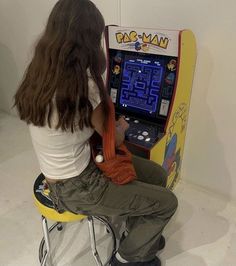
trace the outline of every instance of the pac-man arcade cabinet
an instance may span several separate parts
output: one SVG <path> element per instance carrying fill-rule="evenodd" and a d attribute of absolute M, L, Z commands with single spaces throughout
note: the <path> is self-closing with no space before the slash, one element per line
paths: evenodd
<path fill-rule="evenodd" d="M 176 31 L 172 30 L 163 30 L 131 28 L 112 26 L 106 27 L 107 67 L 107 83 L 113 103 L 114 103 L 117 115 L 123 115 L 130 126 L 126 133 L 126 145 L 132 153 L 157 162 L 165 168 L 168 174 L 168 187 L 172 189 L 180 177 L 180 171 L 184 147 L 192 84 L 193 80 L 196 58 L 196 45 L 193 33 L 189 30 Z"/>

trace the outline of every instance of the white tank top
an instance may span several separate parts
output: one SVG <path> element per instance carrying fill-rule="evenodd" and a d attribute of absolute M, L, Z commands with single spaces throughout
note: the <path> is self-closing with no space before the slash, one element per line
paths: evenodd
<path fill-rule="evenodd" d="M 78 175 L 88 166 L 90 159 L 90 149 L 89 140 L 94 131 L 93 129 L 84 127 L 82 131 L 78 128 L 73 134 L 69 131 L 56 130 L 53 126 L 53 120 L 56 124 L 57 115 L 54 111 L 52 121 L 52 129 L 47 126 L 43 127 L 39 127 L 32 125 L 29 126 L 32 141 L 39 163 L 41 171 L 45 176 L 51 179 L 67 179 Z M 100 102 L 100 97 L 98 89 L 92 78 L 89 78 L 89 98 L 94 110 Z"/>

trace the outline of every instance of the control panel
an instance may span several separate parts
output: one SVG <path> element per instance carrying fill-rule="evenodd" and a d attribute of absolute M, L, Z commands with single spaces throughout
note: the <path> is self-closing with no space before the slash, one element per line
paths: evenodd
<path fill-rule="evenodd" d="M 150 148 L 162 137 L 164 132 L 163 132 L 162 128 L 158 127 L 157 125 L 148 123 L 144 121 L 139 120 L 136 118 L 128 116 L 125 116 L 125 120 L 129 125 L 128 131 L 127 129 L 125 137 L 126 141 L 128 141 L 140 146 L 146 147 L 148 149 Z"/>

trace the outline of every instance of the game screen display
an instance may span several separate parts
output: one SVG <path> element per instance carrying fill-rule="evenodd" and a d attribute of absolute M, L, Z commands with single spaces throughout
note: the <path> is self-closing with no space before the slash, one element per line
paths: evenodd
<path fill-rule="evenodd" d="M 163 61 L 156 58 L 150 58 L 139 56 L 139 57 L 131 55 L 126 54 L 124 58 L 123 65 L 123 70 L 122 74 L 120 91 L 119 100 L 118 104 L 120 108 L 128 110 L 134 112 L 141 112 L 147 114 L 151 117 L 156 117 L 157 111 L 159 104 L 159 99 L 161 91 L 161 85 L 163 78 L 165 70 L 165 65 Z"/>

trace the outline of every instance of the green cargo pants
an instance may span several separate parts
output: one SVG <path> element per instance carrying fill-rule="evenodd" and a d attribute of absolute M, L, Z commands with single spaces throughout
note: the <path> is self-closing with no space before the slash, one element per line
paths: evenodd
<path fill-rule="evenodd" d="M 136 262 L 137 261 L 148 261 L 154 258 L 158 249 L 160 237 L 165 226 L 177 209 L 177 200 L 174 194 L 169 189 L 165 188 L 166 182 L 166 174 L 162 167 L 151 161 L 134 156 L 133 162 L 137 175 L 137 180 L 125 185 L 117 185 L 109 181 L 100 171 L 92 161 L 81 175 L 69 179 L 65 181 L 54 184 L 48 184 L 51 192 L 50 195 L 58 211 L 68 210 L 75 213 L 80 213 L 112 217 L 117 216 L 126 218 L 126 225 L 128 233 L 127 237 L 121 242 L 118 251 L 121 256 L 128 261 Z"/>

